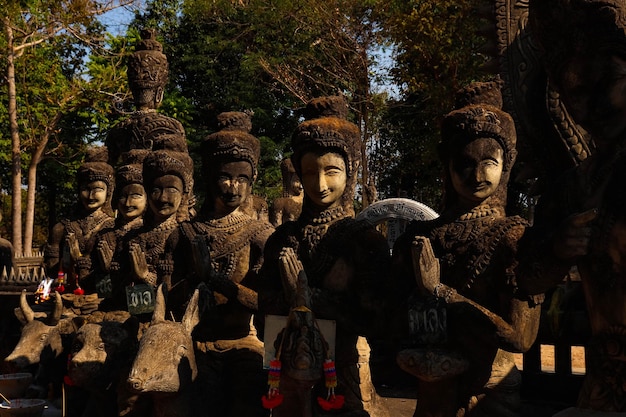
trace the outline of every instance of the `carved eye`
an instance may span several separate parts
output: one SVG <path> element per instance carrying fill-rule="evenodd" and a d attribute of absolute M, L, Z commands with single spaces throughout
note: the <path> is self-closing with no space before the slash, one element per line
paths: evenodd
<path fill-rule="evenodd" d="M 39 340 L 43 342 L 47 340 L 48 336 L 48 334 L 46 333 L 40 335 Z"/>
<path fill-rule="evenodd" d="M 178 356 L 181 357 L 186 357 L 187 355 L 187 347 L 183 345 L 180 345 L 178 348 Z"/>
<path fill-rule="evenodd" d="M 103 351 L 104 351 L 106 347 L 105 343 L 100 343 L 98 346 L 98 350 Z"/>

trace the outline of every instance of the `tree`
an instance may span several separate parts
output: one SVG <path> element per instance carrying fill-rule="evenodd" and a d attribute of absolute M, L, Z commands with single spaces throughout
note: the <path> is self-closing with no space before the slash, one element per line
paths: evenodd
<path fill-rule="evenodd" d="M 299 120 L 299 110 L 310 99 L 321 95 L 344 94 L 350 99 L 355 121 L 363 130 L 363 156 L 371 131 L 370 116 L 375 101 L 370 89 L 373 60 L 371 52 L 377 48 L 378 28 L 371 18 L 372 8 L 380 1 L 335 0 L 328 2 L 309 0 L 283 0 L 270 2 L 258 0 L 236 2 L 188 0 L 183 2 L 180 12 L 172 11 L 181 5 L 180 0 L 154 0 L 150 5 L 147 12 L 136 20 L 138 24 L 156 24 L 168 33 L 162 33 L 164 48 L 170 62 L 170 90 L 188 98 L 193 108 L 194 134 L 190 135 L 191 149 L 213 127 L 206 121 L 212 121 L 219 112 L 230 110 L 253 110 L 255 134 L 264 142 L 263 152 L 270 152 L 262 158 L 260 170 L 264 176 L 256 183 L 263 193 L 277 195 L 279 186 L 278 163 L 289 151 L 288 140 Z M 363 170 L 363 181 L 368 184 L 368 172 L 366 164 Z M 166 15 L 165 23 L 155 21 L 154 16 Z"/>
<path fill-rule="evenodd" d="M 31 253 L 37 169 L 52 135 L 57 133 L 59 123 L 65 114 L 86 105 L 85 85 L 87 81 L 79 73 L 73 72 L 79 67 L 88 48 L 99 47 L 102 43 L 102 26 L 97 22 L 97 17 L 115 8 L 129 4 L 134 0 L 108 0 L 104 1 L 82 0 L 25 0 L 18 2 L 2 0 L 0 6 L 4 12 L 2 19 L 6 65 L 5 69 L 8 101 L 7 109 L 11 142 L 12 208 L 11 212 L 12 228 L 12 242 L 16 253 Z M 49 64 L 48 73 L 36 72 L 48 84 L 47 88 L 31 90 L 34 96 L 30 104 L 43 104 L 46 108 L 44 112 L 24 114 L 18 111 L 18 100 L 16 74 L 17 62 L 26 58 L 46 58 L 45 62 L 39 61 L 42 65 Z M 29 155 L 25 227 L 22 233 L 22 206 L 20 197 L 22 192 L 22 166 L 24 155 Z M 32 132 L 30 143 L 22 144 L 19 122 Z M 31 74 L 23 72 L 23 77 Z M 30 80 L 24 80 L 27 86 Z"/>
<path fill-rule="evenodd" d="M 483 3 L 493 7 L 491 3 L 466 0 L 392 0 L 376 15 L 385 36 L 394 47 L 391 75 L 400 92 L 399 96 L 390 100 L 385 115 L 381 119 L 381 143 L 374 151 L 376 176 L 383 186 L 385 196 L 394 197 L 401 193 L 435 206 L 438 199 L 437 187 L 440 183 L 440 170 L 435 150 L 439 137 L 439 127 L 441 118 L 453 109 L 455 91 L 473 81 L 481 80 L 489 76 L 482 70 L 487 58 L 481 52 L 485 45 L 485 40 L 480 34 L 484 24 L 479 13 L 479 5 Z"/>

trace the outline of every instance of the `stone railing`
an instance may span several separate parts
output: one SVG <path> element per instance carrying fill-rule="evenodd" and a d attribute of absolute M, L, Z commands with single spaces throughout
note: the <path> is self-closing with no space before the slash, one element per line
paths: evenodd
<path fill-rule="evenodd" d="M 43 252 L 39 250 L 33 250 L 30 256 L 25 256 L 18 254 L 15 255 L 13 262 L 13 267 L 9 270 L 5 267 L 0 273 L 0 286 L 4 287 L 9 286 L 26 286 L 37 285 L 45 276 L 45 270 L 43 267 Z"/>
<path fill-rule="evenodd" d="M 5 267 L 0 275 L 0 286 L 27 286 L 37 284 L 46 276 L 43 266 L 37 266 L 35 267 L 13 267 L 9 272 Z"/>

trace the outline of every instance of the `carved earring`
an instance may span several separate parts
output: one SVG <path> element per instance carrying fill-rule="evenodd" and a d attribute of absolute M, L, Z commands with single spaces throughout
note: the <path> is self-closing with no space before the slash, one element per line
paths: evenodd
<path fill-rule="evenodd" d="M 155 95 L 155 102 L 156 104 L 160 104 L 162 102 L 164 95 L 164 89 L 162 88 L 158 88 Z"/>

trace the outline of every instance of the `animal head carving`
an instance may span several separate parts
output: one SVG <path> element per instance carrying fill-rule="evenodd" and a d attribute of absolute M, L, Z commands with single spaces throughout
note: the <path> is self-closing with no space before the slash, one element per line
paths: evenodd
<path fill-rule="evenodd" d="M 200 290 L 196 289 L 190 300 L 181 323 L 165 320 L 165 297 L 163 285 L 158 288 L 153 318 L 151 324 L 142 337 L 136 358 L 133 364 L 128 381 L 133 390 L 141 392 L 157 392 L 170 393 L 177 392 L 196 379 L 197 370 L 191 333 L 199 321 L 200 313 L 198 303 Z"/>
<path fill-rule="evenodd" d="M 9 362 L 20 368 L 39 363 L 44 352 L 53 354 L 54 358 L 62 353 L 62 344 L 61 335 L 69 331 L 75 331 L 75 327 L 72 318 L 62 318 L 63 308 L 62 299 L 59 293 L 55 293 L 54 298 L 54 304 L 52 312 L 48 315 L 44 313 L 34 312 L 27 302 L 26 295 L 26 290 L 23 290 L 20 299 L 20 306 L 16 310 L 16 315 L 24 325 L 21 334 L 20 340 L 11 354 L 4 359 Z"/>

